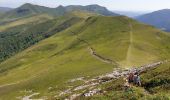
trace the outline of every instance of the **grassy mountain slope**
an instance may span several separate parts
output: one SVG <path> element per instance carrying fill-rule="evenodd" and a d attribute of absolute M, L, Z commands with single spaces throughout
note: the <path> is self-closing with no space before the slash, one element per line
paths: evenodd
<path fill-rule="evenodd" d="M 137 17 L 136 19 L 141 22 L 152 25 L 156 27 L 166 31 L 170 31 L 170 26 L 169 28 L 170 24 L 170 19 L 169 21 L 170 13 L 170 9 L 165 9 L 161 10 L 150 13 L 143 15 Z"/>
<path fill-rule="evenodd" d="M 22 19 L 6 23 L 0 25 L 0 31 L 1 29 L 0 36 L 1 40 L 0 41 L 0 46 L 1 50 L 0 55 L 0 61 L 2 61 L 7 58 L 21 51 L 38 42 L 43 39 L 47 38 L 52 35 L 65 29 L 78 22 L 82 18 L 75 17 L 70 15 L 70 17 L 64 16 L 56 18 L 54 18 L 46 14 L 40 14 L 42 15 L 37 15 L 32 17 L 22 18 Z"/>
<path fill-rule="evenodd" d="M 98 53 L 105 56 L 118 62 L 120 62 L 121 65 L 126 66 L 140 65 L 142 64 L 151 62 L 155 60 L 159 60 L 160 58 L 169 56 L 167 51 L 161 48 L 168 48 L 168 45 L 163 45 L 169 38 L 167 33 L 161 33 L 163 32 L 157 30 L 150 26 L 139 23 L 127 18 L 120 18 L 118 17 L 114 18 L 110 17 L 106 18 L 109 20 L 105 20 L 105 17 L 98 19 L 96 18 L 88 19 L 95 22 L 95 24 L 91 24 L 86 30 L 82 32 L 81 37 L 83 39 L 91 43 L 92 47 L 94 47 Z M 108 22 L 112 19 L 113 23 Z M 147 59 L 146 56 L 151 56 Z"/>
<path fill-rule="evenodd" d="M 32 17 L 27 17 L 20 19 L 12 21 L 6 22 L 2 22 L 0 26 L 0 30 L 1 32 L 9 29 L 10 28 L 15 27 L 21 25 L 28 24 L 32 23 L 31 24 L 41 23 L 46 21 L 49 20 L 53 19 L 53 17 L 46 14 L 39 14 L 41 15 L 30 16 Z"/>
<path fill-rule="evenodd" d="M 70 86 L 75 86 L 79 84 L 84 84 L 80 81 L 73 84 L 68 83 L 68 80 L 73 79 L 80 77 L 90 78 L 113 70 L 113 68 L 118 67 L 111 64 L 105 62 L 90 53 L 91 52 L 89 48 L 93 48 L 95 52 L 103 58 L 111 59 L 112 60 L 120 65 L 119 67 L 127 67 L 137 66 L 169 58 L 170 42 L 170 36 L 166 33 L 158 30 L 150 26 L 139 23 L 131 19 L 121 16 L 117 17 L 93 16 L 81 21 L 65 30 L 49 38 L 44 40 L 37 44 L 27 49 L 13 57 L 7 60 L 0 64 L 0 94 L 2 99 L 14 99 L 21 96 L 32 94 L 27 91 L 32 90 L 34 94 L 36 92 L 40 93 L 39 97 L 45 96 L 50 99 L 55 99 L 60 92 L 60 90 L 66 89 Z"/>

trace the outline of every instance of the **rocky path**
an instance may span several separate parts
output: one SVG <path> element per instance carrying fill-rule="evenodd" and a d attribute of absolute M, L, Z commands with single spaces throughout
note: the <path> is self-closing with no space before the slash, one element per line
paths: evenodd
<path fill-rule="evenodd" d="M 34 100 L 32 99 L 30 99 L 34 96 L 36 96 L 40 94 L 41 93 L 33 93 L 33 94 L 23 97 L 22 100 Z M 45 99 L 33 99 L 35 100 L 43 100 Z"/>
<path fill-rule="evenodd" d="M 112 73 L 108 73 L 104 75 L 99 76 L 95 78 L 84 81 L 86 80 L 83 81 L 86 82 L 82 85 L 76 87 L 70 88 L 68 90 L 61 92 L 62 93 L 58 96 L 66 95 L 70 94 L 70 97 L 66 98 L 66 100 L 73 100 L 79 96 L 82 95 L 86 97 L 95 95 L 95 94 L 99 93 L 101 89 L 99 88 L 95 88 L 96 86 L 107 83 L 107 82 L 111 82 L 114 79 L 119 79 L 119 78 L 127 76 L 130 72 L 134 72 L 139 71 L 137 72 L 142 73 L 155 68 L 159 65 L 164 63 L 167 61 L 159 61 L 161 62 L 157 62 L 150 64 L 144 65 L 140 67 L 127 69 L 123 70 L 119 69 L 115 69 Z M 78 92 L 78 93 L 77 95 L 77 91 L 80 91 L 82 90 L 90 90 L 85 92 L 84 91 L 80 92 Z"/>

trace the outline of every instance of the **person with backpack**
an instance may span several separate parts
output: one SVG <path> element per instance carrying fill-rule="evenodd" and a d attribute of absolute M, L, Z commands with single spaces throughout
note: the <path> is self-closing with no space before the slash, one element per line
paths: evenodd
<path fill-rule="evenodd" d="M 128 83 L 133 83 L 134 81 L 134 73 L 131 72 L 128 77 Z"/>
<path fill-rule="evenodd" d="M 136 72 L 134 76 L 134 84 L 138 86 L 141 86 L 141 80 L 138 72 Z"/>

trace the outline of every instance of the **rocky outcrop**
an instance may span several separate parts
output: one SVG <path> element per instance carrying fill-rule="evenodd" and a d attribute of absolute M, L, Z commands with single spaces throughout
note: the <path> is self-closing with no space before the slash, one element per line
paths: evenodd
<path fill-rule="evenodd" d="M 129 73 L 134 72 L 132 73 L 138 72 L 139 74 L 143 74 L 142 73 L 153 69 L 166 62 L 168 61 L 159 61 L 161 62 L 157 62 L 141 66 L 141 67 L 126 69 L 123 70 L 119 68 L 115 69 L 113 72 L 105 74 L 106 75 L 101 75 L 95 78 L 87 80 L 86 81 L 84 77 L 83 79 L 81 78 L 77 78 L 72 80 L 78 80 L 76 79 L 80 80 L 80 79 L 85 82 L 84 84 L 73 88 L 66 91 L 61 92 L 60 97 L 61 95 L 70 94 L 74 94 L 72 95 L 66 99 L 68 100 L 72 100 L 76 99 L 76 95 L 77 97 L 81 95 L 87 97 L 92 96 L 96 94 L 100 93 L 101 89 L 97 88 L 96 90 L 96 86 L 107 83 L 107 82 L 111 82 L 114 79 L 119 79 L 119 78 L 127 76 Z M 79 91 L 81 91 L 82 90 L 90 90 L 88 91 L 80 93 L 80 92 L 78 93 L 80 94 L 76 94 L 73 92 Z"/>

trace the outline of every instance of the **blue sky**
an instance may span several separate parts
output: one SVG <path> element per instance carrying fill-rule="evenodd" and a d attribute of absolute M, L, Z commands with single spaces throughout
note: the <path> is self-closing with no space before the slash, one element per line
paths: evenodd
<path fill-rule="evenodd" d="M 81 5 L 98 4 L 106 7 L 110 10 L 115 10 L 132 11 L 152 11 L 162 9 L 170 8 L 170 0 L 0 0 L 0 7 L 10 7 L 15 8 L 25 3 L 31 3 L 45 6 L 52 7 L 57 7 L 59 5 L 65 5 L 63 6 L 70 5 Z"/>

